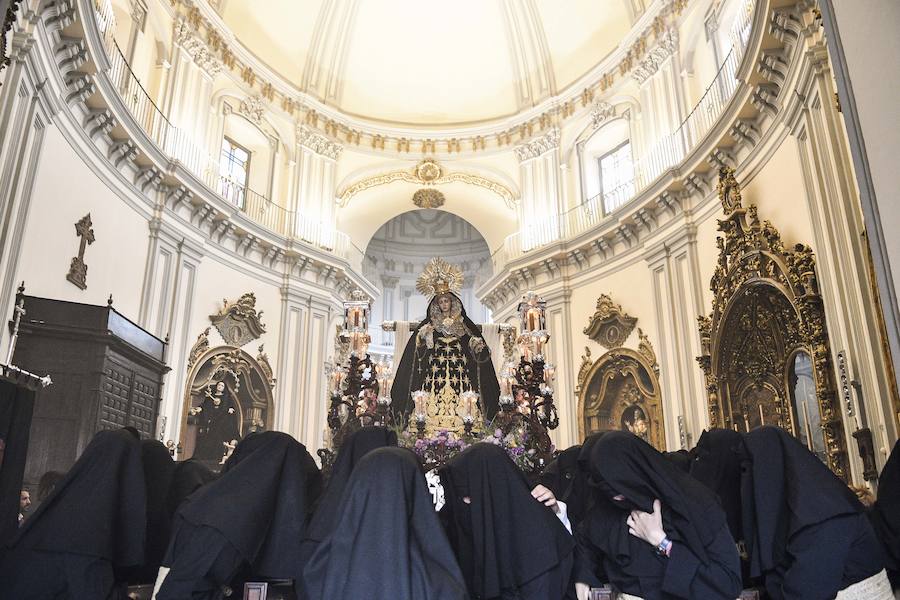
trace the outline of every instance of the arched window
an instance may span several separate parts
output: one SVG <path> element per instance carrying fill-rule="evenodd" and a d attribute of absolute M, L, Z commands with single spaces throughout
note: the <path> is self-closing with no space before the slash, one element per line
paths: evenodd
<path fill-rule="evenodd" d="M 791 397 L 791 404 L 796 431 L 796 436 L 820 458 L 827 463 L 827 456 L 825 450 L 825 441 L 820 422 L 820 415 L 817 399 L 813 367 L 810 355 L 804 349 L 796 352 L 789 364 L 789 390 Z"/>
<path fill-rule="evenodd" d="M 579 147 L 581 157 L 582 181 L 585 198 L 585 203 L 593 214 L 609 214 L 632 198 L 635 192 L 634 167 L 630 137 L 629 122 L 625 119 L 616 119 L 609 122 L 599 129 Z"/>
<path fill-rule="evenodd" d="M 240 208 L 244 208 L 249 170 L 251 153 L 245 148 L 227 137 L 223 137 L 219 161 L 220 173 L 220 192 L 222 196 Z"/>

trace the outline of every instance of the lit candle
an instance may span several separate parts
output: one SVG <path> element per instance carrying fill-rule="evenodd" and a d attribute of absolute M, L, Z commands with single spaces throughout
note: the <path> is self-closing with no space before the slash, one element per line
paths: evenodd
<path fill-rule="evenodd" d="M 528 331 L 535 331 L 536 327 L 535 316 L 535 310 L 530 308 L 527 312 L 528 324 Z"/>
<path fill-rule="evenodd" d="M 547 384 L 552 383 L 555 377 L 555 367 L 552 363 L 547 363 L 544 368 L 544 379 Z"/>
<path fill-rule="evenodd" d="M 419 391 L 413 392 L 413 398 L 415 407 L 415 411 L 417 418 L 423 418 L 426 414 L 426 402 L 427 392 L 421 390 Z"/>
<path fill-rule="evenodd" d="M 766 424 L 765 421 L 763 406 L 761 405 L 762 404 L 758 405 L 760 420 L 760 425 L 763 426 Z"/>
<path fill-rule="evenodd" d="M 353 310 L 353 318 L 354 326 L 357 327 L 359 326 L 360 310 L 361 309 L 355 308 Z"/>
<path fill-rule="evenodd" d="M 542 349 L 543 351 L 544 341 L 543 336 L 535 336 L 535 352 L 538 356 L 543 354 Z"/>

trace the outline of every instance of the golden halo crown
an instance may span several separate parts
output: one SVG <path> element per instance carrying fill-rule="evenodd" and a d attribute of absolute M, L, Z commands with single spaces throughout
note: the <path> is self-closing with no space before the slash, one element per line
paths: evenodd
<path fill-rule="evenodd" d="M 442 258 L 435 257 L 430 260 L 416 282 L 416 288 L 418 292 L 427 297 L 431 297 L 448 292 L 458 293 L 462 289 L 463 281 L 463 273 L 459 267 L 448 263 Z"/>

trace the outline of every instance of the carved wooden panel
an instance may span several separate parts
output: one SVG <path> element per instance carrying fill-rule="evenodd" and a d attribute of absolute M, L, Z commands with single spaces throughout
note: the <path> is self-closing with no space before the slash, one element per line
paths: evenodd
<path fill-rule="evenodd" d="M 786 248 L 777 229 L 770 222 L 760 222 L 755 205 L 743 208 L 740 191 L 732 169 L 720 169 L 718 194 L 727 217 L 718 224 L 723 236 L 717 237 L 718 261 L 709 285 L 714 297 L 712 314 L 699 318 L 702 353 L 698 360 L 706 378 L 710 426 L 747 431 L 763 423 L 778 425 L 793 433 L 824 459 L 837 476 L 848 479 L 847 451 L 840 408 L 836 395 L 824 309 L 817 285 L 815 258 L 811 249 L 801 244 Z M 808 365 L 810 385 L 804 388 L 799 378 L 798 366 Z"/>
<path fill-rule="evenodd" d="M 614 348 L 591 364 L 588 348 L 579 375 L 578 397 L 579 435 L 581 439 L 595 432 L 614 430 L 627 430 L 644 439 L 661 451 L 666 449 L 664 422 L 659 383 L 654 365 L 648 364 L 644 353 L 625 348 Z"/>

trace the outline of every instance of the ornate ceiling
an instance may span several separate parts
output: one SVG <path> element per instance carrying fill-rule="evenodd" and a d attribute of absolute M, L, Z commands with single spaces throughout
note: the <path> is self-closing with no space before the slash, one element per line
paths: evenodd
<path fill-rule="evenodd" d="M 238 39 L 251 52 L 302 90 L 346 114 L 392 125 L 461 126 L 489 122 L 516 114 L 564 91 L 616 48 L 644 9 L 644 0 L 475 0 L 444 2 L 409 0 L 268 0 L 264 3 L 247 0 L 209 0 Z"/>

